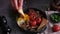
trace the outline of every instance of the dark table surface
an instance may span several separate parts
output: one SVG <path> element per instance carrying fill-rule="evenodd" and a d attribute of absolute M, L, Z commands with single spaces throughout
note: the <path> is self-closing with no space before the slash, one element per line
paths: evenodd
<path fill-rule="evenodd" d="M 12 30 L 10 34 L 30 34 L 27 32 L 20 31 L 20 29 L 17 27 L 15 18 L 16 16 L 15 16 L 15 11 L 13 11 L 12 7 L 11 8 L 10 1 L 9 0 L 0 0 L 0 16 L 5 16 L 7 20 L 7 23 Z M 37 1 L 37 0 L 29 0 L 29 1 L 27 1 L 27 3 L 26 3 L 28 6 L 27 6 L 28 8 L 37 8 L 40 9 L 40 10 L 45 11 L 49 7 L 50 0 L 39 0 Z M 31 33 L 30 33 L 31 34 Z"/>

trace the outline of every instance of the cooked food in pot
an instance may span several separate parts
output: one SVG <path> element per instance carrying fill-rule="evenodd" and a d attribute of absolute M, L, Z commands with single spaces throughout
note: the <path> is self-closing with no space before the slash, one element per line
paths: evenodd
<path fill-rule="evenodd" d="M 38 31 L 44 27 L 47 23 L 48 22 L 46 18 L 44 18 L 42 14 L 41 15 L 39 11 L 35 11 L 34 9 L 28 9 L 30 10 L 24 13 L 26 17 L 26 19 L 22 17 L 22 15 L 18 18 L 17 19 L 17 23 L 19 26 L 21 28 L 25 30 L 34 31 L 32 32 Z"/>

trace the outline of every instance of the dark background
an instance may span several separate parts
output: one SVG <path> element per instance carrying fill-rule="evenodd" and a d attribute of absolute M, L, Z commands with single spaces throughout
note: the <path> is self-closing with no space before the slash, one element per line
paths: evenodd
<path fill-rule="evenodd" d="M 7 23 L 11 29 L 12 29 L 11 34 L 28 34 L 28 32 L 24 32 L 20 31 L 21 30 L 17 27 L 15 18 L 15 16 L 16 18 L 15 13 L 12 8 L 9 0 L 0 0 L 0 16 L 5 16 L 7 20 Z M 49 2 L 50 4 L 51 0 L 27 0 L 29 1 L 26 0 L 27 2 L 25 6 L 24 7 L 27 5 L 27 8 L 35 8 L 39 9 L 43 11 L 46 11 L 49 6 Z M 1 30 L 0 29 L 0 31 L 1 31 Z M 30 32 L 30 34 L 31 34 L 31 33 Z"/>

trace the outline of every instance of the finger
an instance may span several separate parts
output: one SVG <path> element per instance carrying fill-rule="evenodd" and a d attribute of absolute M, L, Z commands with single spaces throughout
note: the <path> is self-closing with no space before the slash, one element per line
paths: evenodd
<path fill-rule="evenodd" d="M 14 0 L 15 6 L 18 11 L 18 0 Z"/>
<path fill-rule="evenodd" d="M 22 9 L 23 7 L 23 0 L 19 0 L 18 3 L 19 9 Z"/>

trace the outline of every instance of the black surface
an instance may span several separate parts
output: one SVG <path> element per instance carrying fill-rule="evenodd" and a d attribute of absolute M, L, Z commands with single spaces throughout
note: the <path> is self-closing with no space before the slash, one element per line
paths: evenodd
<path fill-rule="evenodd" d="M 29 34 L 27 33 L 29 32 L 24 33 L 26 32 L 19 31 L 21 30 L 17 27 L 15 18 L 17 13 L 13 10 L 10 4 L 10 1 L 8 0 L 0 0 L 0 17 L 2 15 L 6 17 L 7 21 L 7 23 L 12 30 L 10 34 Z M 50 0 L 29 0 L 27 3 L 27 7 L 29 8 L 33 7 L 31 8 L 36 8 L 40 9 L 44 11 L 44 10 L 48 8 L 46 7 L 49 7 L 49 4 Z M 28 33 L 30 34 L 32 34 L 32 33 Z M 0 34 L 1 34 L 1 33 L 0 32 Z"/>

